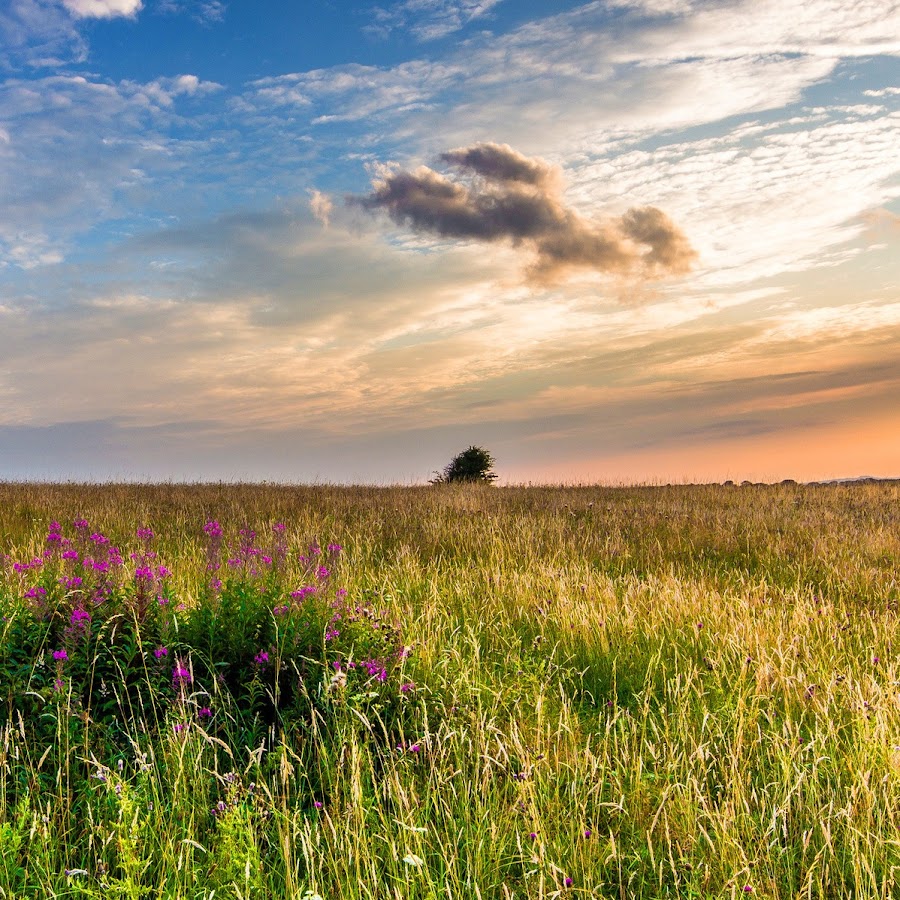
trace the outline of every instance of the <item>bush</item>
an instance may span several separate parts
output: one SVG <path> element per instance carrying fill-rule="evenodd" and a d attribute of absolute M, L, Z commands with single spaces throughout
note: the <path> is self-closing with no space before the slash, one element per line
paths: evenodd
<path fill-rule="evenodd" d="M 499 477 L 491 471 L 495 463 L 493 456 L 483 448 L 475 446 L 471 446 L 455 456 L 447 465 L 441 473 L 435 473 L 436 478 L 430 479 L 432 484 L 463 482 L 479 482 L 490 483 Z"/>

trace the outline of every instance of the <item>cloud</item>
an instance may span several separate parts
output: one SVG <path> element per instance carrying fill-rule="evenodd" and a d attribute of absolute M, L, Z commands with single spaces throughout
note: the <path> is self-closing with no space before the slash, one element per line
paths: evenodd
<path fill-rule="evenodd" d="M 330 217 L 333 210 L 333 202 L 329 196 L 313 188 L 310 192 L 310 199 L 309 203 L 310 209 L 313 215 L 323 226 L 327 228 L 330 222 Z"/>
<path fill-rule="evenodd" d="M 118 16 L 133 17 L 143 8 L 142 0 L 63 0 L 63 5 L 77 18 L 113 18 Z"/>
<path fill-rule="evenodd" d="M 207 24 L 223 21 L 227 10 L 226 4 L 220 0 L 159 0 L 154 11 L 163 14 L 179 14 L 190 13 L 193 19 L 202 24 Z"/>
<path fill-rule="evenodd" d="M 70 14 L 56 3 L 45 0 L 13 0 L 6 4 L 0 4 L 0 69 L 15 69 L 23 64 L 27 66 L 51 66 L 70 61 L 82 62 L 87 56 L 87 45 L 79 34 Z"/>
<path fill-rule="evenodd" d="M 197 98 L 222 90 L 223 86 L 217 82 L 209 81 L 202 81 L 194 74 L 183 74 L 175 77 L 161 78 L 145 84 L 130 82 L 123 82 L 123 88 L 132 93 L 136 97 L 143 97 L 150 104 L 162 107 L 168 107 L 172 106 L 174 99 L 181 96 Z"/>
<path fill-rule="evenodd" d="M 373 182 L 373 192 L 363 197 L 348 197 L 350 203 L 371 211 L 385 210 L 394 222 L 419 232 L 491 243 L 505 241 L 528 248 L 537 256 L 529 274 L 538 281 L 549 281 L 572 269 L 588 269 L 607 274 L 637 275 L 647 279 L 689 272 L 697 255 L 682 232 L 662 211 L 650 206 L 629 209 L 620 217 L 601 220 L 588 219 L 561 203 L 562 177 L 558 169 L 539 159 L 527 157 L 505 144 L 481 143 L 443 153 L 440 159 L 461 173 L 464 180 L 456 182 L 423 165 L 410 173 L 394 166 L 380 166 Z"/>
<path fill-rule="evenodd" d="M 407 29 L 420 41 L 436 40 L 458 31 L 474 20 L 485 15 L 502 0 L 404 0 L 388 9 L 376 7 L 373 11 L 374 22 L 363 30 L 372 34 L 383 37 L 400 28 Z"/>

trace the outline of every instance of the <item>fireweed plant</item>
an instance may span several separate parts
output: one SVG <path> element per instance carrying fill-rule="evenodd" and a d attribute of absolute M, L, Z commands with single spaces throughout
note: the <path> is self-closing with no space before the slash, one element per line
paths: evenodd
<path fill-rule="evenodd" d="M 301 581 L 287 590 L 282 575 L 290 554 L 284 523 L 276 523 L 265 535 L 243 527 L 233 544 L 226 543 L 222 526 L 212 519 L 204 525 L 207 582 L 196 602 L 184 603 L 171 588 L 172 571 L 155 548 L 156 535 L 151 527 L 138 527 L 132 547 L 123 550 L 80 517 L 68 528 L 52 521 L 40 555 L 9 563 L 19 594 L 4 610 L 0 663 L 4 721 L 17 725 L 33 742 L 50 744 L 61 727 L 67 728 L 70 741 L 101 745 L 109 759 L 132 745 L 134 721 L 149 739 L 198 727 L 242 763 L 260 747 L 271 748 L 282 736 L 329 732 L 335 709 L 346 707 L 378 720 L 371 736 L 385 744 L 404 740 L 402 706 L 411 684 L 402 674 L 408 651 L 394 622 L 385 613 L 353 598 L 339 585 L 342 547 L 335 542 L 322 547 L 315 541 L 294 554 Z M 10 800 L 21 796 L 14 786 Z"/>
<path fill-rule="evenodd" d="M 294 900 L 568 900 L 572 898 L 830 900 L 893 900 L 900 895 L 900 484 L 497 488 L 474 484 L 395 488 L 277 485 L 0 485 L 0 898 L 290 898 Z"/>

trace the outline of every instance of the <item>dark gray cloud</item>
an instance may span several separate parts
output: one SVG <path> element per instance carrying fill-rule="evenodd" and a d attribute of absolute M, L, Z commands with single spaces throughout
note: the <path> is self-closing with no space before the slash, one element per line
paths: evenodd
<path fill-rule="evenodd" d="M 689 272 L 697 256 L 685 235 L 663 211 L 651 206 L 631 208 L 619 217 L 588 219 L 563 204 L 561 196 L 563 183 L 559 169 L 539 159 L 527 157 L 505 144 L 480 143 L 442 153 L 441 160 L 457 171 L 460 177 L 455 180 L 424 166 L 411 171 L 383 166 L 374 180 L 372 192 L 364 197 L 350 197 L 347 201 L 370 211 L 385 210 L 393 221 L 419 232 L 486 242 L 508 241 L 531 251 L 535 258 L 528 274 L 537 281 L 553 280 L 573 269 L 591 269 L 602 273 L 651 279 Z"/>

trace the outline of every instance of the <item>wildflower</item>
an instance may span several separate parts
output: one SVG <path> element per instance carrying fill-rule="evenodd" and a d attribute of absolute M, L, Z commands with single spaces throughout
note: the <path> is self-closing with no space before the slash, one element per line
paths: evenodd
<path fill-rule="evenodd" d="M 573 884 L 573 879 L 569 876 L 565 877 L 564 882 L 565 887 L 571 887 Z"/>
<path fill-rule="evenodd" d="M 421 750 L 421 745 L 417 743 L 412 745 L 408 748 L 410 753 L 419 753 Z"/>
<path fill-rule="evenodd" d="M 324 804 L 320 801 L 315 801 L 313 806 L 317 809 L 322 809 Z"/>
<path fill-rule="evenodd" d="M 166 566 L 160 565 L 157 569 L 157 578 L 161 580 L 167 578 L 171 575 L 171 571 Z"/>
<path fill-rule="evenodd" d="M 753 892 L 753 889 L 751 885 L 744 885 L 742 889 L 743 893 L 749 893 Z"/>
<path fill-rule="evenodd" d="M 538 836 L 536 832 L 530 832 L 528 836 L 532 841 L 536 840 Z"/>
<path fill-rule="evenodd" d="M 174 732 L 178 733 L 182 732 L 186 727 L 186 723 L 176 723 L 174 726 Z"/>
<path fill-rule="evenodd" d="M 335 543 L 330 543 L 327 547 L 328 552 L 332 554 L 336 554 L 342 551 L 342 545 Z"/>
<path fill-rule="evenodd" d="M 84 627 L 86 623 L 91 621 L 91 615 L 84 609 L 77 608 L 72 611 L 70 618 L 70 624 L 77 627 Z"/>
<path fill-rule="evenodd" d="M 325 640 L 330 641 L 339 636 L 340 632 L 339 630 L 329 627 L 325 633 Z"/>
<path fill-rule="evenodd" d="M 400 691 L 405 694 L 415 689 L 415 684 L 412 682 L 405 682 L 400 685 Z"/>
<path fill-rule="evenodd" d="M 277 534 L 283 533 L 286 529 L 286 525 L 283 523 L 275 523 L 272 527 L 273 532 Z"/>
<path fill-rule="evenodd" d="M 149 541 L 153 539 L 154 535 L 152 528 L 147 527 L 137 528 L 136 536 L 141 540 L 145 541 Z"/>
<path fill-rule="evenodd" d="M 211 538 L 217 538 L 222 536 L 223 532 L 222 528 L 218 521 L 210 520 L 203 526 L 203 531 Z"/>
<path fill-rule="evenodd" d="M 168 649 L 164 646 L 158 646 L 154 651 L 154 657 L 158 660 L 163 658 L 168 655 Z"/>
<path fill-rule="evenodd" d="M 28 590 L 25 594 L 25 598 L 30 599 L 40 599 L 46 595 L 47 591 L 44 587 L 36 586 Z"/>
<path fill-rule="evenodd" d="M 592 833 L 592 831 L 589 827 L 584 830 L 584 837 L 587 838 L 591 837 Z"/>
<path fill-rule="evenodd" d="M 269 656 L 268 652 L 264 651 L 260 651 L 254 658 L 254 663 L 260 666 L 266 665 L 269 661 Z"/>
<path fill-rule="evenodd" d="M 172 673 L 173 682 L 173 686 L 177 688 L 182 685 L 190 685 L 192 682 L 192 676 L 188 668 L 187 669 L 179 659 Z"/>
<path fill-rule="evenodd" d="M 69 658 L 66 649 L 60 649 L 53 652 L 53 660 L 60 662 L 67 661 Z"/>
<path fill-rule="evenodd" d="M 208 707 L 201 707 L 197 713 L 199 719 L 208 718 L 212 717 L 212 710 Z"/>
<path fill-rule="evenodd" d="M 79 554 L 77 550 L 65 550 L 61 555 L 62 559 L 69 560 L 77 561 L 79 557 Z"/>

